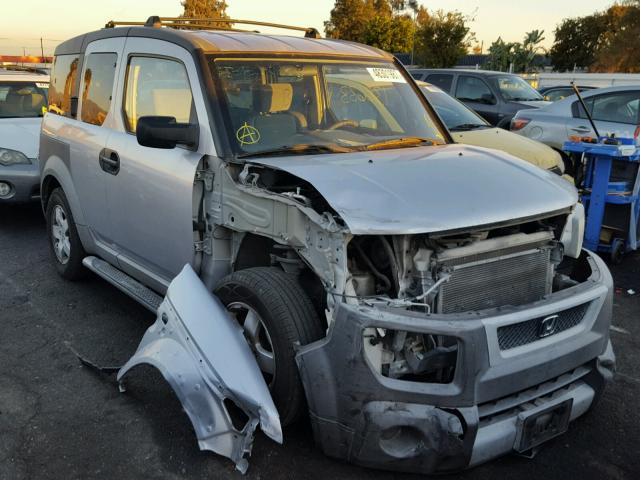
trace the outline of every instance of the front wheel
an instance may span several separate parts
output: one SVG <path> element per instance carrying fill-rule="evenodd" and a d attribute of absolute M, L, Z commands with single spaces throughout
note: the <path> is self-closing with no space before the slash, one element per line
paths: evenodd
<path fill-rule="evenodd" d="M 273 267 L 260 267 L 237 271 L 223 279 L 216 289 L 215 293 L 243 327 L 245 337 L 256 358 L 258 364 L 268 385 L 279 414 L 282 425 L 286 426 L 294 422 L 301 415 L 304 404 L 304 391 L 299 377 L 295 359 L 295 344 L 304 345 L 321 338 L 323 334 L 323 329 L 310 299 L 293 276 Z"/>
<path fill-rule="evenodd" d="M 82 246 L 68 202 L 62 189 L 57 188 L 51 193 L 46 210 L 46 219 L 50 250 L 58 273 L 67 280 L 75 280 L 83 277 L 86 272 L 82 264 L 82 260 L 86 255 Z"/>

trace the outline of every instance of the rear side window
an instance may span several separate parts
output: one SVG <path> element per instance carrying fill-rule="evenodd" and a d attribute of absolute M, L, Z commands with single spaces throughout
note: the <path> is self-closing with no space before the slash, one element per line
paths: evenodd
<path fill-rule="evenodd" d="M 594 120 L 637 125 L 639 121 L 640 91 L 622 91 L 590 97 L 584 100 L 585 103 Z M 572 104 L 574 117 L 587 118 L 587 116 L 579 102 L 577 101 Z"/>
<path fill-rule="evenodd" d="M 79 55 L 60 55 L 55 58 L 53 70 L 50 81 L 48 112 L 70 117 L 71 111 L 71 99 L 73 94 L 78 71 Z"/>
<path fill-rule="evenodd" d="M 432 84 L 449 93 L 451 90 L 453 78 L 453 75 L 447 74 L 432 74 L 427 76 L 426 81 Z"/>
<path fill-rule="evenodd" d="M 124 105 L 125 122 L 128 132 L 135 132 L 138 119 L 143 116 L 167 116 L 174 117 L 178 123 L 194 123 L 196 118 L 192 94 L 186 70 L 183 64 L 177 61 L 162 58 L 146 57 L 131 57 L 127 69 L 127 75 Z"/>
<path fill-rule="evenodd" d="M 458 79 L 455 96 L 462 101 L 472 101 L 474 102 L 490 104 L 495 102 L 495 98 L 487 84 L 480 78 L 462 75 Z"/>
<path fill-rule="evenodd" d="M 81 120 L 87 123 L 100 126 L 104 121 L 109 110 L 112 97 L 113 86 L 115 75 L 117 56 L 115 53 L 91 53 L 85 61 L 86 66 L 84 71 L 82 93 L 81 116 Z"/>

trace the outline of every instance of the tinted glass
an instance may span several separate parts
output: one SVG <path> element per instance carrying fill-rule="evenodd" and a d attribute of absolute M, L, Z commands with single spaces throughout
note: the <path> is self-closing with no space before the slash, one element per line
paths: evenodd
<path fill-rule="evenodd" d="M 117 57 L 116 53 L 94 53 L 89 55 L 85 62 L 86 62 L 82 91 L 81 117 L 82 121 L 96 125 L 102 125 L 109 110 L 111 102 Z"/>
<path fill-rule="evenodd" d="M 312 145 L 339 152 L 363 149 L 370 145 L 408 137 L 424 138 L 439 143 L 444 143 L 444 136 L 403 74 L 390 63 L 375 63 L 325 62 L 321 60 L 276 60 L 246 59 L 238 60 L 216 59 L 211 62 L 218 81 L 228 117 L 225 128 L 236 153 L 257 153 L 277 149 L 295 150 Z"/>
<path fill-rule="evenodd" d="M 637 125 L 639 122 L 638 114 L 640 101 L 640 91 L 628 91 L 626 92 L 618 92 L 591 97 L 584 100 L 594 120 L 631 124 Z M 577 110 L 579 118 L 587 118 L 586 114 L 579 103 L 575 102 L 573 107 Z"/>
<path fill-rule="evenodd" d="M 47 104 L 47 95 L 48 83 L 44 82 L 21 82 L 14 81 L 10 82 L 0 82 L 0 118 L 13 118 L 38 117 L 43 115 L 43 109 Z"/>
<path fill-rule="evenodd" d="M 449 130 L 453 131 L 466 130 L 471 130 L 486 127 L 490 125 L 481 117 L 460 102 L 441 90 L 426 86 L 421 87 L 429 101 L 436 110 Z"/>
<path fill-rule="evenodd" d="M 447 74 L 432 74 L 427 76 L 426 81 L 434 85 L 447 92 L 450 92 L 452 87 L 453 75 Z"/>
<path fill-rule="evenodd" d="M 463 101 L 471 101 L 481 103 L 490 104 L 495 102 L 495 98 L 487 84 L 480 78 L 462 75 L 458 79 L 456 89 L 456 97 Z"/>
<path fill-rule="evenodd" d="M 148 57 L 132 57 L 127 68 L 127 77 L 124 109 L 127 128 L 130 132 L 135 132 L 137 121 L 141 116 L 169 116 L 174 117 L 178 123 L 190 123 L 196 120 L 192 94 L 186 70 L 183 64 L 177 61 Z"/>
<path fill-rule="evenodd" d="M 523 78 L 513 75 L 506 75 L 502 76 L 491 77 L 490 80 L 498 89 L 503 98 L 507 101 L 542 101 L 543 99 L 542 95 L 532 87 Z"/>
<path fill-rule="evenodd" d="M 77 76 L 78 65 L 79 61 L 77 55 L 60 55 L 55 58 L 54 65 L 50 81 L 49 102 L 48 111 L 54 113 L 67 116 L 70 115 L 71 101 Z"/>

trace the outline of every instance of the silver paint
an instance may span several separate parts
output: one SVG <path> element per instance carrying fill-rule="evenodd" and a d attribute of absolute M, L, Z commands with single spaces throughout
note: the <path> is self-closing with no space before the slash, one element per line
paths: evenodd
<path fill-rule="evenodd" d="M 263 432 L 278 443 L 282 443 L 282 432 L 278 413 L 257 363 L 242 333 L 242 329 L 233 319 L 218 299 L 210 294 L 190 266 L 186 264 L 182 271 L 171 283 L 164 301 L 159 308 L 156 322 L 147 330 L 135 354 L 120 370 L 117 377 L 119 383 L 135 365 L 148 364 L 157 368 L 174 390 L 193 425 L 201 449 L 211 451 L 230 458 L 241 472 L 246 472 L 255 429 L 259 423 Z M 223 401 L 230 398 L 250 418 L 242 430 L 235 429 L 229 413 Z"/>
<path fill-rule="evenodd" d="M 255 159 L 253 162 L 286 171 L 309 182 L 318 190 L 345 222 L 352 234 L 408 234 L 446 231 L 504 222 L 571 208 L 577 201 L 577 193 L 574 187 L 556 175 L 542 170 L 507 154 L 484 148 L 454 145 L 435 147 L 420 147 L 381 151 Z"/>

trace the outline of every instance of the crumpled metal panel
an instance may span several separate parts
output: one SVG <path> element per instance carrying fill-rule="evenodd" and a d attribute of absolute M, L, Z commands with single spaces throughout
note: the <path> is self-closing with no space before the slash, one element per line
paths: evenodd
<path fill-rule="evenodd" d="M 234 321 L 220 301 L 207 290 L 190 266 L 186 265 L 170 285 L 165 299 L 159 308 L 156 322 L 147 330 L 135 354 L 120 370 L 117 377 L 119 383 L 135 365 L 146 364 L 156 367 L 174 390 L 193 425 L 201 450 L 210 450 L 231 459 L 242 473 L 246 472 L 255 429 L 259 423 L 264 433 L 277 442 L 282 443 L 282 432 L 279 417 L 267 386 L 239 325 Z M 226 398 L 244 411 L 249 421 L 241 428 L 235 428 L 231 414 L 224 403 Z"/>
<path fill-rule="evenodd" d="M 311 183 L 342 218 L 352 234 L 412 234 L 449 231 L 505 222 L 567 209 L 577 203 L 578 198 L 576 189 L 556 174 L 545 171 L 503 152 L 455 144 L 435 147 L 419 147 L 356 153 L 254 158 L 252 162 L 285 171 Z"/>

